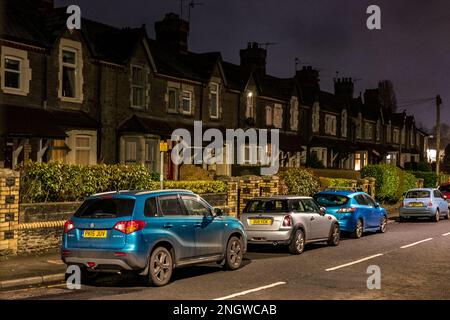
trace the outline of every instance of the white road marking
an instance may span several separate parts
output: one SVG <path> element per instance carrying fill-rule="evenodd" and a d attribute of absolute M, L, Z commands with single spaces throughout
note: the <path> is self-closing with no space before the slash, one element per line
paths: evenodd
<path fill-rule="evenodd" d="M 237 293 L 227 296 L 219 298 L 213 299 L 214 300 L 225 300 L 233 298 L 238 296 L 247 295 L 247 294 L 259 291 L 286 284 L 286 282 L 278 282 L 264 286 L 248 290 Z"/>
<path fill-rule="evenodd" d="M 442 234 L 442 236 L 449 236 L 450 234 L 450 232 Z"/>
<path fill-rule="evenodd" d="M 426 239 L 412 243 L 404 246 L 400 247 L 402 249 L 411 247 L 421 243 L 426 242 L 434 239 L 432 238 L 428 238 Z"/>
<path fill-rule="evenodd" d="M 338 266 L 326 269 L 326 271 L 332 271 L 349 266 L 375 258 L 384 255 L 382 254 L 376 254 L 362 259 L 351 262 Z"/>

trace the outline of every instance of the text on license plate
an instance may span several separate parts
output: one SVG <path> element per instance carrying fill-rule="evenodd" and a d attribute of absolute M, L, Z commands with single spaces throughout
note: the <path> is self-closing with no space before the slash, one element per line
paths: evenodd
<path fill-rule="evenodd" d="M 84 230 L 83 235 L 84 238 L 106 238 L 107 236 L 107 230 Z"/>
<path fill-rule="evenodd" d="M 412 202 L 408 204 L 409 206 L 416 207 L 420 207 L 424 206 L 422 202 Z"/>
<path fill-rule="evenodd" d="M 272 220 L 270 219 L 250 219 L 250 224 L 255 225 L 270 225 L 272 224 Z"/>

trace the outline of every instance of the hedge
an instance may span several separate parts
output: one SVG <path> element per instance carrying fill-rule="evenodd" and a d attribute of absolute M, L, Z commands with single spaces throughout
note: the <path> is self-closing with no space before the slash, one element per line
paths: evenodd
<path fill-rule="evenodd" d="M 374 177 L 376 180 L 376 195 L 379 200 L 388 202 L 393 201 L 398 201 L 400 198 L 403 191 L 403 186 L 401 186 L 401 182 L 400 177 L 401 170 L 394 166 L 386 164 L 379 164 L 375 165 L 369 165 L 365 167 L 361 170 L 361 177 Z"/>
<path fill-rule="evenodd" d="M 424 187 L 429 188 L 435 188 L 438 183 L 438 177 L 436 173 L 434 172 L 428 172 L 414 171 L 409 172 L 414 175 L 417 178 L 424 179 Z"/>
<path fill-rule="evenodd" d="M 323 188 L 334 187 L 352 187 L 352 184 L 353 180 L 351 179 L 331 178 L 323 177 L 319 177 L 321 187 Z"/>
<path fill-rule="evenodd" d="M 279 173 L 280 177 L 288 189 L 289 194 L 307 196 L 311 196 L 320 190 L 320 182 L 318 177 L 314 175 L 312 171 L 306 169 L 296 168 L 290 168 Z"/>
<path fill-rule="evenodd" d="M 64 164 L 55 162 L 49 163 L 42 163 L 28 162 L 18 168 L 21 172 L 20 202 L 24 203 L 79 201 L 83 200 L 87 196 L 99 192 L 119 190 L 156 190 L 160 188 L 159 178 L 158 174 L 147 171 L 146 168 L 139 164 L 133 165 L 125 165 L 121 164 L 109 165 L 104 164 L 88 166 L 83 166 Z M 219 181 L 165 181 L 165 188 L 188 189 L 196 193 L 217 193 L 226 191 L 226 183 Z"/>

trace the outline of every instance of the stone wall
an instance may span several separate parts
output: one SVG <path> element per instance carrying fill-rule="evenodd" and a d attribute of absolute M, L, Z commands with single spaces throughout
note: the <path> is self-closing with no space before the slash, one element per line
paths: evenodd
<path fill-rule="evenodd" d="M 19 200 L 19 174 L 11 170 L 4 169 L 0 169 L 0 255 L 17 254 L 17 233 Z"/>

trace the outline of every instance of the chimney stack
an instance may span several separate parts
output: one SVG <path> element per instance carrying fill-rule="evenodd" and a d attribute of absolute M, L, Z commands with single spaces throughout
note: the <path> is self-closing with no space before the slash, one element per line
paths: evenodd
<path fill-rule="evenodd" d="M 267 50 L 263 48 L 256 42 L 249 42 L 246 49 L 240 49 L 240 65 L 245 68 L 249 70 L 253 70 L 259 73 L 259 75 L 266 75 L 266 66 Z"/>
<path fill-rule="evenodd" d="M 296 77 L 302 87 L 305 88 L 316 90 L 320 90 L 319 81 L 319 72 L 311 66 L 302 66 L 304 67 L 300 70 L 296 70 Z"/>
<path fill-rule="evenodd" d="M 348 100 L 352 99 L 354 95 L 354 83 L 352 78 L 348 78 L 338 78 L 334 79 L 334 85 L 335 95 L 339 97 L 342 97 Z"/>
<path fill-rule="evenodd" d="M 155 23 L 156 40 L 159 42 L 179 51 L 188 51 L 188 46 L 189 24 L 186 20 L 181 19 L 179 15 L 173 13 L 169 13 L 165 15 L 164 19 Z"/>

